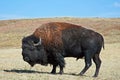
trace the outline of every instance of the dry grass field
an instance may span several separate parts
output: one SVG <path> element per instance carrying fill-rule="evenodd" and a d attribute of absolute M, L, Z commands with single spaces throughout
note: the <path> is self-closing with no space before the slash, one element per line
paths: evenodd
<path fill-rule="evenodd" d="M 6 20 L 0 21 L 0 80 L 120 80 L 120 36 L 120 18 L 113 18 L 109 19 L 101 18 L 71 18 L 66 17 L 62 18 L 49 18 L 33 19 L 13 20 Z M 84 26 L 84 27 L 92 29 L 100 33 L 104 36 L 105 40 L 105 50 L 102 50 L 101 54 L 102 64 L 99 75 L 97 78 L 93 78 L 92 75 L 93 75 L 95 70 L 95 67 L 94 62 L 92 65 L 89 70 L 88 70 L 84 76 L 78 76 L 77 74 L 83 69 L 84 65 L 84 59 L 79 59 L 77 62 L 75 58 L 65 58 L 66 62 L 66 66 L 64 70 L 64 74 L 62 75 L 57 74 L 55 75 L 50 74 L 50 72 L 52 68 L 53 67 L 49 65 L 45 67 L 37 64 L 32 68 L 25 62 L 23 61 L 21 53 L 21 39 L 25 36 L 30 34 L 38 27 L 42 24 L 45 23 L 49 22 L 53 22 L 54 21 L 62 21 L 76 24 Z M 56 70 L 59 71 L 59 69 Z"/>

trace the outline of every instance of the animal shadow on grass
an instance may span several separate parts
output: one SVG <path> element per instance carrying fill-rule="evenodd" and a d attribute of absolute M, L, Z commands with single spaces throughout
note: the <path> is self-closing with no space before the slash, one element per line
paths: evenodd
<path fill-rule="evenodd" d="M 33 73 L 46 74 L 51 74 L 50 72 L 43 72 L 32 70 L 25 70 L 27 69 L 21 70 L 16 69 L 12 69 L 10 70 L 5 70 L 3 71 L 7 72 L 20 73 Z M 61 75 L 68 75 L 79 76 L 77 74 L 71 73 L 64 73 Z M 57 74 L 53 74 L 54 75 L 59 75 L 59 73 L 55 73 Z"/>
<path fill-rule="evenodd" d="M 4 70 L 5 72 L 9 72 L 22 73 L 36 73 L 47 74 L 51 74 L 47 72 L 43 72 L 32 70 L 20 70 L 16 69 L 12 69 L 10 70 Z"/>

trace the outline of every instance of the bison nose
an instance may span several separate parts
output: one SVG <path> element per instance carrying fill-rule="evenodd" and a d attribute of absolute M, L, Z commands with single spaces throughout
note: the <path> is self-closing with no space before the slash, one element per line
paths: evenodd
<path fill-rule="evenodd" d="M 30 60 L 27 56 L 26 58 L 25 56 L 24 61 L 29 62 Z"/>

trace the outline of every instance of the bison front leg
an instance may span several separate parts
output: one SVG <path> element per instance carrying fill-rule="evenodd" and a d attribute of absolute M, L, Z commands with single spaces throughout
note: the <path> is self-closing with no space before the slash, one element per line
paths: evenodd
<path fill-rule="evenodd" d="M 59 74 L 63 74 L 64 73 L 63 68 L 63 66 L 60 66 L 60 69 Z"/>
<path fill-rule="evenodd" d="M 64 69 L 65 65 L 64 57 L 59 57 L 59 59 L 57 60 L 60 67 L 60 69 L 59 74 L 63 74 L 64 70 L 63 72 L 63 67 Z"/>
<path fill-rule="evenodd" d="M 65 67 L 65 62 L 64 57 L 60 54 L 62 53 L 57 53 L 56 56 L 56 61 L 58 64 L 60 68 L 59 74 L 63 74 L 64 70 L 63 72 L 63 68 Z"/>
<path fill-rule="evenodd" d="M 63 69 L 65 65 L 64 57 L 60 54 L 62 53 L 56 52 L 55 52 L 53 56 L 55 57 L 53 57 L 54 61 L 53 68 L 51 72 L 53 74 L 57 73 L 56 72 L 56 68 L 59 64 L 60 69 L 59 74 L 62 74 L 63 73 Z"/>
<path fill-rule="evenodd" d="M 53 68 L 51 72 L 52 74 L 56 74 L 56 69 L 57 65 L 53 65 Z M 62 74 L 64 72 L 63 69 L 65 67 L 61 66 L 60 65 L 60 69 L 59 74 Z"/>
<path fill-rule="evenodd" d="M 56 74 L 56 69 L 57 65 L 53 65 L 53 68 L 51 72 L 52 74 Z"/>

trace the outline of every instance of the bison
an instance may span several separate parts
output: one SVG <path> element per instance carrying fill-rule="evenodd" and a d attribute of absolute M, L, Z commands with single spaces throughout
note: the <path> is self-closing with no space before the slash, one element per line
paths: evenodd
<path fill-rule="evenodd" d="M 36 29 L 34 33 L 22 39 L 22 52 L 23 60 L 30 64 L 32 66 L 34 66 L 36 64 L 46 65 L 50 64 L 54 66 L 53 67 L 51 73 L 54 74 L 56 73 L 56 67 L 59 66 L 60 68 L 60 72 L 58 73 L 62 74 L 63 73 L 63 69 L 65 66 L 65 62 L 64 58 L 67 57 L 73 57 L 77 59 L 84 58 L 85 60 L 85 66 L 83 70 L 81 71 L 79 75 L 83 75 L 88 69 L 92 64 L 92 58 L 96 66 L 96 70 L 94 76 L 95 77 L 99 76 L 98 75 L 101 64 L 101 60 L 99 56 L 102 46 L 104 49 L 104 40 L 102 35 L 92 30 L 84 28 L 84 27 L 77 25 L 69 23 L 61 22 L 51 22 L 49 23 L 43 24 L 38 28 Z"/>

